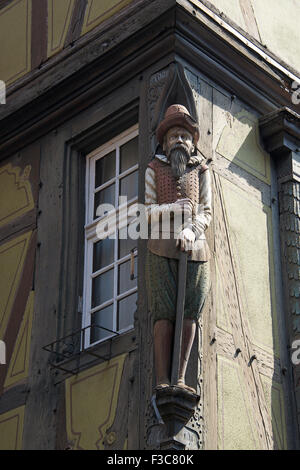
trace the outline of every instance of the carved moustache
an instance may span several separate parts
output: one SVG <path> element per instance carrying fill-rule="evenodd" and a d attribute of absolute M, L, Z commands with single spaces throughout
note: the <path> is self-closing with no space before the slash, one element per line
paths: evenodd
<path fill-rule="evenodd" d="M 170 151 L 168 156 L 171 166 L 171 168 L 173 173 L 176 178 L 180 178 L 184 173 L 186 169 L 186 166 L 190 158 L 190 154 L 188 148 L 183 144 L 176 144 Z"/>

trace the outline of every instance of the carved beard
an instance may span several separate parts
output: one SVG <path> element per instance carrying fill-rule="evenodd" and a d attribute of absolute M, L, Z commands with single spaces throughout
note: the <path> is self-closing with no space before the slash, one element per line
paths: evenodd
<path fill-rule="evenodd" d="M 168 155 L 168 156 L 171 166 L 172 171 L 175 178 L 180 178 L 184 173 L 186 169 L 187 164 L 191 156 L 188 149 L 184 145 L 178 144 L 177 143 L 170 151 Z"/>

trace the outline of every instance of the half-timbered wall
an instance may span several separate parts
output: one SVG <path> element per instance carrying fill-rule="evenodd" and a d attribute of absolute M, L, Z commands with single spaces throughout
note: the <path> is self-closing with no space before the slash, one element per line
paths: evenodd
<path fill-rule="evenodd" d="M 0 364 L 0 449 L 157 449 L 165 430 L 158 422 L 152 404 L 153 394 L 152 321 L 147 304 L 144 270 L 146 255 L 146 240 L 138 241 L 138 296 L 133 329 L 80 354 L 81 341 L 83 289 L 86 155 L 135 124 L 139 125 L 139 201 L 144 202 L 144 177 L 146 168 L 156 148 L 155 129 L 167 106 L 176 102 L 184 104 L 199 119 L 200 129 L 199 149 L 207 158 L 213 182 L 213 220 L 207 233 L 211 252 L 211 288 L 201 319 L 188 370 L 188 380 L 202 396 L 195 414 L 183 431 L 187 449 L 285 449 L 297 446 L 296 407 L 287 346 L 286 311 L 280 247 L 278 184 L 273 156 L 263 149 L 258 124 L 263 115 L 289 105 L 291 97 L 291 77 L 285 82 L 273 63 L 260 60 L 201 8 L 210 2 L 191 0 L 100 1 L 94 0 L 0 0 L 0 77 L 8 86 L 7 105 L 0 105 L 0 336 L 6 345 L 6 364 Z M 270 17 L 264 31 L 260 2 L 239 0 L 237 9 L 225 11 L 226 1 L 211 2 L 236 24 L 256 39 L 264 37 L 270 41 L 270 49 L 275 48 Z M 297 69 L 299 63 L 290 59 L 283 42 L 279 55 Z M 11 35 L 12 24 L 17 35 Z"/>
<path fill-rule="evenodd" d="M 0 78 L 8 85 L 12 84 L 34 71 L 38 70 L 51 63 L 51 59 L 62 53 L 69 53 L 77 42 L 81 40 L 83 36 L 91 35 L 96 28 L 105 30 L 112 25 L 114 16 L 118 15 L 125 18 L 132 11 L 132 7 L 138 3 L 142 6 L 143 1 L 124 0 L 0 0 L 0 39 L 1 47 Z M 268 0 L 263 2 L 259 0 L 191 0 L 191 4 L 198 7 L 206 8 L 210 13 L 227 20 L 236 31 L 240 31 L 250 37 L 253 42 L 263 48 L 270 55 L 278 58 L 290 67 L 299 71 L 300 67 L 299 58 L 299 35 L 297 19 L 299 15 L 299 2 L 295 0 Z M 182 0 L 183 5 L 189 3 Z M 102 46 L 108 47 L 109 43 Z"/>

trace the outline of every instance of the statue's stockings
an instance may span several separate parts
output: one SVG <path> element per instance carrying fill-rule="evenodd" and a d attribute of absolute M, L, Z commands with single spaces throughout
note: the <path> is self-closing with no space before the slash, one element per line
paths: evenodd
<path fill-rule="evenodd" d="M 155 360 L 156 382 L 156 386 L 161 385 L 170 385 L 171 365 L 173 349 L 174 325 L 170 320 L 159 320 L 155 322 L 154 329 L 154 352 Z M 181 355 L 180 362 L 179 377 L 177 385 L 184 386 L 185 384 L 185 378 L 186 370 L 189 358 L 195 335 L 196 328 L 196 324 L 195 320 L 188 319 L 184 319 L 183 323 Z"/>

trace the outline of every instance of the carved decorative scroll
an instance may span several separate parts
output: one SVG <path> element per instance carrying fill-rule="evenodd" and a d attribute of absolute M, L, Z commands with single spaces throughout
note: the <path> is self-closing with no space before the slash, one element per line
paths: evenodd
<path fill-rule="evenodd" d="M 300 145 L 300 116 L 287 108 L 283 108 L 260 119 L 260 129 L 266 148 L 274 159 L 276 166 L 279 198 L 281 253 L 287 321 L 288 335 L 287 341 L 292 349 L 295 340 L 300 339 L 300 290 L 299 286 L 300 268 L 300 155 L 299 151 Z M 300 424 L 300 364 L 292 364 L 294 396 L 293 401 L 297 412 L 296 425 L 298 429 L 298 435 L 295 439 L 299 442 Z"/>

